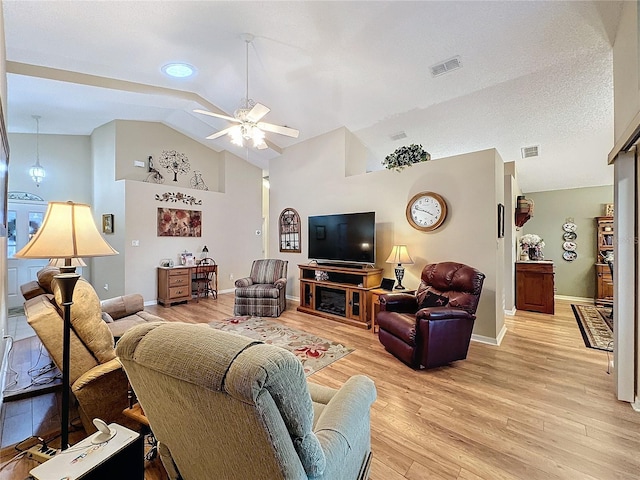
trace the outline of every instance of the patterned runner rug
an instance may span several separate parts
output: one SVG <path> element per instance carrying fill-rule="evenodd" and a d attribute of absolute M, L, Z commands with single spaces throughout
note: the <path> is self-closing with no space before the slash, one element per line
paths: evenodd
<path fill-rule="evenodd" d="M 258 317 L 240 316 L 230 318 L 223 321 L 215 321 L 207 323 L 213 328 L 228 331 L 281 347 L 294 353 L 303 364 L 305 375 L 308 376 L 354 351 L 353 349 L 308 333 L 285 326 L 276 321 Z"/>
<path fill-rule="evenodd" d="M 586 346 L 592 348 L 607 351 L 613 351 L 613 321 L 611 317 L 611 308 L 591 305 L 571 304 L 572 308 Z"/>

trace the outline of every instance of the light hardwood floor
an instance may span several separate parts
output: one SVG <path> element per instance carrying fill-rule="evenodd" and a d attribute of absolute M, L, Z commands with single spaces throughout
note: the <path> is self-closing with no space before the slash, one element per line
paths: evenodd
<path fill-rule="evenodd" d="M 500 347 L 472 342 L 467 360 L 434 370 L 413 371 L 387 353 L 372 332 L 296 312 L 296 304 L 291 304 L 279 320 L 285 324 L 354 347 L 355 351 L 313 375 L 309 380 L 337 388 L 352 374 L 367 374 L 375 381 L 379 397 L 373 406 L 371 419 L 373 459 L 371 478 L 375 480 L 466 479 L 562 479 L 599 480 L 640 478 L 640 416 L 628 404 L 616 401 L 613 391 L 613 375 L 607 374 L 607 354 L 585 347 L 568 302 L 556 301 L 555 316 L 525 312 L 506 318 L 508 331 Z M 172 321 L 201 322 L 232 316 L 233 294 L 226 294 L 215 300 L 209 299 L 170 308 L 148 307 L 150 311 Z M 0 479 L 24 479 L 33 465 L 30 460 L 21 460 L 0 473 Z M 146 480 L 166 479 L 157 461 L 147 467 Z M 5 450 L 2 461 L 10 457 Z"/>

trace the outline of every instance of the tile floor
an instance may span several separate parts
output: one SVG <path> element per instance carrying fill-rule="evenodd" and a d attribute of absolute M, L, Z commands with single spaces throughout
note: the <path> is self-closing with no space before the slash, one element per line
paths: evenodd
<path fill-rule="evenodd" d="M 16 316 L 10 316 L 8 319 L 8 335 L 12 337 L 14 341 L 16 341 L 36 335 L 34 330 L 29 326 L 26 320 L 26 316 L 22 315 L 18 315 Z"/>

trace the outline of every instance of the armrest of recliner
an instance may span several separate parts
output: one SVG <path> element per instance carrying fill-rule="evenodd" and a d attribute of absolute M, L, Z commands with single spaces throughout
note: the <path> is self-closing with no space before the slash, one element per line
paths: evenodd
<path fill-rule="evenodd" d="M 236 280 L 235 285 L 235 287 L 241 288 L 243 287 L 247 287 L 253 284 L 252 278 L 248 277 L 244 277 L 246 278 L 241 278 Z"/>
<path fill-rule="evenodd" d="M 286 288 L 287 278 L 280 278 L 274 282 L 274 286 L 280 290 L 284 288 Z"/>
<path fill-rule="evenodd" d="M 127 295 L 121 296 L 101 301 L 101 307 L 102 311 L 107 313 L 115 320 L 129 316 L 144 310 L 144 300 L 141 294 L 129 294 Z"/>
<path fill-rule="evenodd" d="M 370 408 L 376 398 L 376 390 L 374 382 L 369 378 L 363 375 L 356 375 L 349 378 L 328 403 L 318 418 L 314 431 L 320 443 L 326 458 L 327 466 L 334 465 L 340 465 L 344 458 L 359 440 L 358 438 L 363 432 L 362 422 L 366 420 L 366 428 L 369 435 Z M 364 439 L 369 442 L 369 438 Z"/>
<path fill-rule="evenodd" d="M 380 311 L 386 311 L 402 313 L 415 313 L 418 308 L 418 304 L 415 295 L 404 293 L 391 293 L 382 295 L 379 297 L 380 307 Z"/>
<path fill-rule="evenodd" d="M 475 320 L 476 317 L 465 310 L 457 308 L 445 307 L 429 307 L 418 310 L 416 314 L 416 320 L 424 320 L 433 321 L 451 319 L 462 319 Z"/>

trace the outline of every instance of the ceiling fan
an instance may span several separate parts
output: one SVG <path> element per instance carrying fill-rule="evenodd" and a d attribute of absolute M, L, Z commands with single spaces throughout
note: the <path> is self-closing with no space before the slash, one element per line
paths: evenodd
<path fill-rule="evenodd" d="M 259 121 L 271 110 L 267 107 L 249 98 L 249 45 L 252 41 L 254 36 L 250 34 L 244 34 L 243 38 L 246 44 L 246 97 L 242 99 L 240 107 L 234 111 L 233 117 L 212 112 L 200 109 L 195 109 L 194 112 L 218 118 L 221 118 L 237 124 L 217 132 L 205 138 L 213 140 L 226 134 L 230 136 L 232 143 L 242 147 L 245 140 L 253 142 L 253 146 L 258 149 L 265 149 L 269 147 L 265 141 L 265 132 L 271 132 L 295 138 L 299 136 L 299 131 L 295 129 Z"/>

